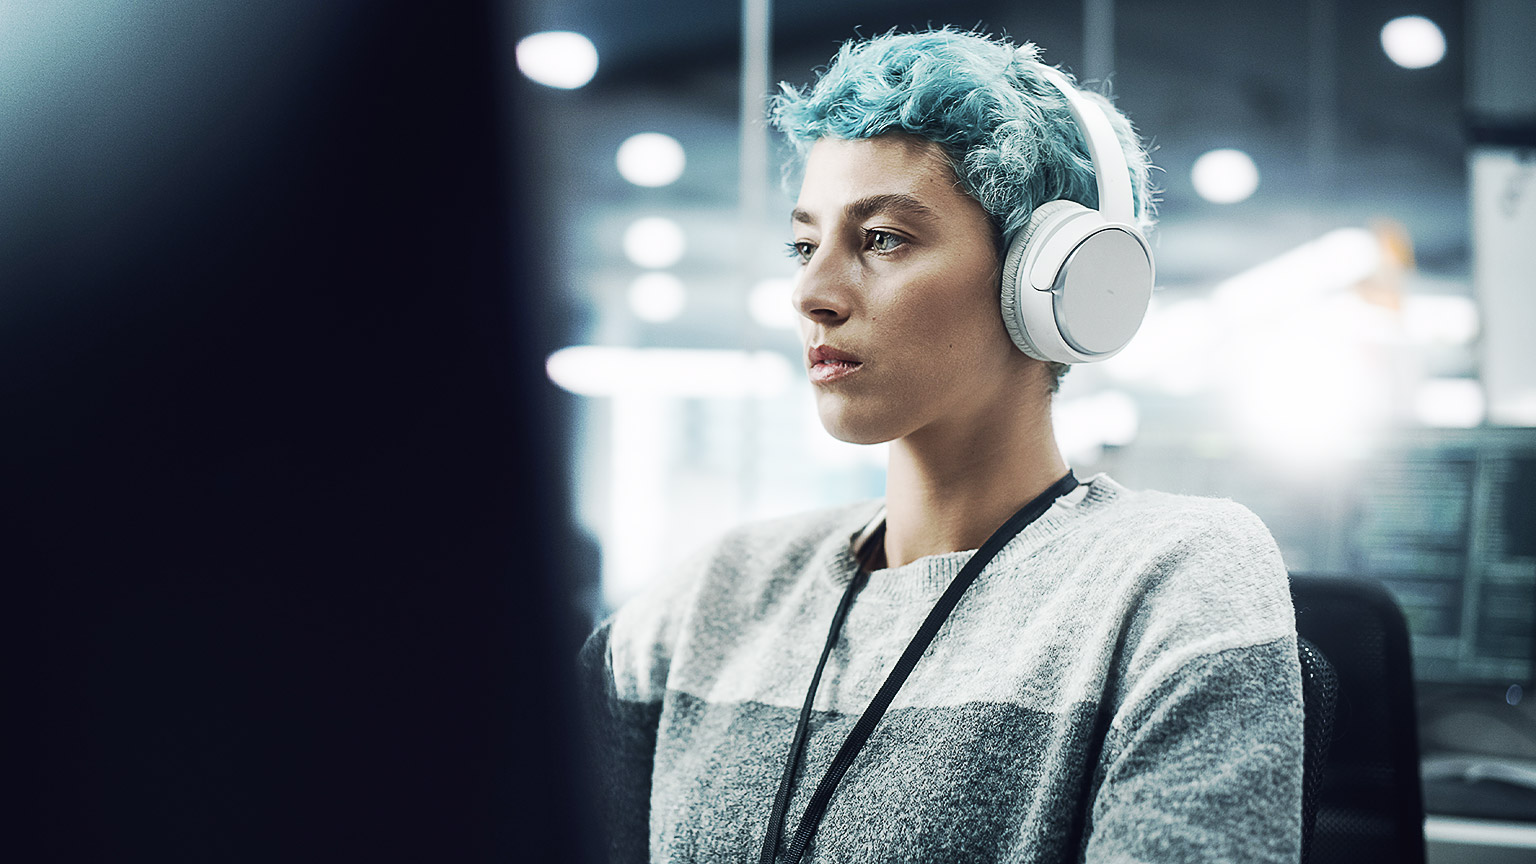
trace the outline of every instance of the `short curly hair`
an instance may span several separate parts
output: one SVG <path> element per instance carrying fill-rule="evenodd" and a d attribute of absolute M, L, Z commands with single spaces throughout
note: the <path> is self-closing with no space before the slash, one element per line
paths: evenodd
<path fill-rule="evenodd" d="M 802 90 L 783 82 L 771 105 L 770 121 L 796 147 L 798 167 L 814 143 L 822 138 L 857 139 L 903 133 L 933 142 L 944 152 L 963 190 L 981 204 L 990 217 L 999 255 L 1026 224 L 1034 208 L 1046 202 L 1066 198 L 1096 208 L 1098 195 L 1092 162 L 1063 94 L 1042 74 L 1038 48 L 1030 43 L 1017 46 L 989 35 L 946 28 L 913 33 L 892 33 L 844 43 L 814 84 Z M 1081 91 L 1102 107 L 1118 137 L 1129 169 L 1137 226 L 1146 232 L 1153 224 L 1154 194 L 1149 182 L 1150 160 L 1129 120 L 1100 93 Z M 1066 366 L 1051 363 L 1057 383 Z"/>

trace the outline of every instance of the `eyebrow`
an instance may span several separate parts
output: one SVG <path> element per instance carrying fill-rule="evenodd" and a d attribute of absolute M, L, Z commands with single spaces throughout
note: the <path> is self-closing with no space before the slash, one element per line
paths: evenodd
<path fill-rule="evenodd" d="M 843 210 L 848 221 L 860 222 L 878 213 L 885 213 L 902 216 L 921 221 L 935 221 L 938 215 L 929 207 L 916 197 L 903 193 L 893 193 L 869 196 L 850 203 Z M 792 222 L 813 225 L 818 224 L 812 214 L 800 208 L 795 208 L 792 212 Z"/>

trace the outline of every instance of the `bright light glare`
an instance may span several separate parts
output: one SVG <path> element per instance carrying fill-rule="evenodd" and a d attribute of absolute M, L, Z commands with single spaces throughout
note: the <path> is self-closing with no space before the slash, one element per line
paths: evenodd
<path fill-rule="evenodd" d="M 682 175 L 686 162 L 685 152 L 681 144 L 670 136 L 660 133 L 649 132 L 634 135 L 625 140 L 618 149 L 616 159 L 618 170 L 625 179 L 634 184 L 646 187 L 661 187 L 671 184 Z"/>
<path fill-rule="evenodd" d="M 1213 292 L 1218 303 L 1242 308 L 1247 312 L 1263 314 L 1278 310 L 1301 308 L 1303 304 L 1350 287 L 1375 272 L 1381 261 L 1380 245 L 1374 234 L 1363 228 L 1345 228 L 1336 230 L 1259 265 L 1219 284 Z"/>
<path fill-rule="evenodd" d="M 1476 304 L 1470 297 L 1451 295 L 1422 295 L 1403 298 L 1402 313 L 1404 330 L 1409 339 L 1415 343 L 1438 345 L 1466 345 L 1474 339 L 1479 329 L 1479 316 Z"/>
<path fill-rule="evenodd" d="M 671 267 L 681 259 L 686 248 L 686 237 L 681 227 L 675 222 L 664 217 L 646 217 L 635 221 L 627 228 L 623 237 L 623 248 L 628 259 L 639 266 L 652 269 Z"/>
<path fill-rule="evenodd" d="M 1480 383 L 1473 379 L 1447 379 L 1427 379 L 1419 387 L 1414 399 L 1414 411 L 1418 420 L 1429 427 L 1470 428 L 1480 425 L 1486 414 L 1485 398 Z"/>
<path fill-rule="evenodd" d="M 676 319 L 686 305 L 686 291 L 681 281 L 670 273 L 650 272 L 639 275 L 629 286 L 628 297 L 630 308 L 637 317 L 646 321 L 659 323 Z"/>
<path fill-rule="evenodd" d="M 554 383 L 569 392 L 587 396 L 630 396 L 643 395 L 680 397 L 725 398 L 768 397 L 782 392 L 793 378 L 790 363 L 782 354 L 768 351 L 749 352 L 728 350 L 644 349 L 601 346 L 572 346 L 555 351 L 546 361 L 546 373 Z"/>
<path fill-rule="evenodd" d="M 598 66 L 598 56 L 595 46 L 587 37 L 578 33 L 566 31 L 548 31 L 530 35 L 520 40 L 516 47 L 516 60 L 519 70 L 534 82 L 558 89 L 574 89 L 584 86 L 593 78 Z"/>
<path fill-rule="evenodd" d="M 752 318 L 764 328 L 797 330 L 799 318 L 791 302 L 795 284 L 793 279 L 773 278 L 760 281 L 752 289 L 749 295 L 749 310 Z"/>
<path fill-rule="evenodd" d="M 1381 345 L 1397 329 L 1393 314 L 1346 291 L 1247 319 L 1229 350 L 1227 377 L 1232 407 L 1240 413 L 1247 439 L 1273 457 L 1296 468 L 1322 467 L 1337 459 L 1362 455 L 1372 435 L 1392 418 L 1394 387 Z"/>
<path fill-rule="evenodd" d="M 1202 197 L 1214 203 L 1227 204 L 1240 202 L 1251 196 L 1259 186 L 1259 172 L 1251 157 L 1242 151 L 1234 149 L 1217 149 L 1205 153 L 1196 159 L 1192 171 L 1191 178 L 1197 192 Z"/>
<path fill-rule="evenodd" d="M 1361 357 L 1342 346 L 1310 345 L 1293 353 L 1270 349 L 1246 363 L 1245 386 L 1236 392 L 1235 406 L 1242 412 L 1249 438 L 1273 456 L 1292 464 L 1323 463 L 1356 454 L 1364 447 L 1366 431 L 1373 418 L 1371 392 L 1373 382 Z M 1329 356 L 1326 352 L 1330 346 L 1334 351 L 1325 374 L 1303 358 Z"/>
<path fill-rule="evenodd" d="M 1211 359 L 1220 356 L 1220 340 L 1227 329 L 1223 320 L 1217 317 L 1215 304 L 1202 298 L 1191 298 L 1167 303 L 1154 294 L 1144 325 L 1125 350 L 1099 366 L 1110 377 L 1122 382 L 1153 387 L 1170 395 L 1185 396 L 1196 394 L 1209 387 L 1218 365 Z"/>
<path fill-rule="evenodd" d="M 1426 68 L 1439 62 L 1446 54 L 1446 42 L 1442 31 L 1433 21 L 1421 16 L 1404 16 L 1392 20 L 1383 26 L 1379 37 L 1384 51 L 1392 61 L 1403 68 L 1414 69 Z"/>

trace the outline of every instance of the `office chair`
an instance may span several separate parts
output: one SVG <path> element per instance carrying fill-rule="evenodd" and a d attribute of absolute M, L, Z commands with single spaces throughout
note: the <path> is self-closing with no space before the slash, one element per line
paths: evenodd
<path fill-rule="evenodd" d="M 1318 740 L 1327 745 L 1319 772 L 1303 772 L 1316 822 L 1303 839 L 1307 864 L 1370 861 L 1425 864 L 1425 852 L 1415 700 L 1407 626 L 1398 605 L 1378 581 L 1344 577 L 1292 575 L 1291 584 L 1299 636 L 1330 662 L 1338 679 L 1331 741 Z M 1312 722 L 1308 719 L 1308 769 L 1313 767 Z M 1304 673 L 1306 647 L 1302 647 Z"/>
<path fill-rule="evenodd" d="M 1309 862 L 1311 839 L 1315 824 L 1320 782 L 1331 744 L 1338 683 L 1337 674 L 1328 660 L 1315 646 L 1304 638 L 1298 638 L 1298 656 L 1301 672 L 1304 709 L 1304 759 L 1303 782 L 1302 864 Z"/>

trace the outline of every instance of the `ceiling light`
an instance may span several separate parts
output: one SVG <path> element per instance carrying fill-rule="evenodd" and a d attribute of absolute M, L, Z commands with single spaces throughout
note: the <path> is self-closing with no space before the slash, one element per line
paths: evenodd
<path fill-rule="evenodd" d="M 676 319 L 686 305 L 686 291 L 681 281 L 673 274 L 661 272 L 649 272 L 640 275 L 630 285 L 628 291 L 628 302 L 633 313 L 642 320 L 659 323 Z"/>
<path fill-rule="evenodd" d="M 639 266 L 652 269 L 659 269 L 671 266 L 681 259 L 686 247 L 685 233 L 677 223 L 664 217 L 646 217 L 635 221 L 625 231 L 622 242 L 624 251 L 629 260 Z"/>
<path fill-rule="evenodd" d="M 1259 173 L 1253 160 L 1244 152 L 1234 149 L 1216 149 L 1203 154 L 1195 161 L 1192 171 L 1192 180 L 1198 194 L 1210 202 L 1224 204 L 1242 202 L 1253 194 L 1259 183 Z"/>
<path fill-rule="evenodd" d="M 1446 42 L 1442 31 L 1433 21 L 1421 16 L 1403 16 L 1390 21 L 1381 29 L 1380 40 L 1384 51 L 1392 61 L 1403 68 L 1414 69 L 1425 68 L 1436 64 L 1445 56 Z"/>
<path fill-rule="evenodd" d="M 573 346 L 560 349 L 546 359 L 546 371 L 550 379 L 564 390 L 581 395 L 608 397 L 648 396 L 714 398 L 770 397 L 785 391 L 794 376 L 791 364 L 782 354 L 770 351 L 640 348 L 601 346 Z"/>
<path fill-rule="evenodd" d="M 616 159 L 619 172 L 629 182 L 646 187 L 659 187 L 668 185 L 677 180 L 683 172 L 686 162 L 684 149 L 676 139 L 661 133 L 648 132 L 634 135 L 625 140 L 618 149 Z"/>
<path fill-rule="evenodd" d="M 584 86 L 593 78 L 598 67 L 598 56 L 595 46 L 588 38 L 578 33 L 565 31 L 548 31 L 530 35 L 518 41 L 515 52 L 518 68 L 531 80 L 557 89 L 574 89 Z"/>

